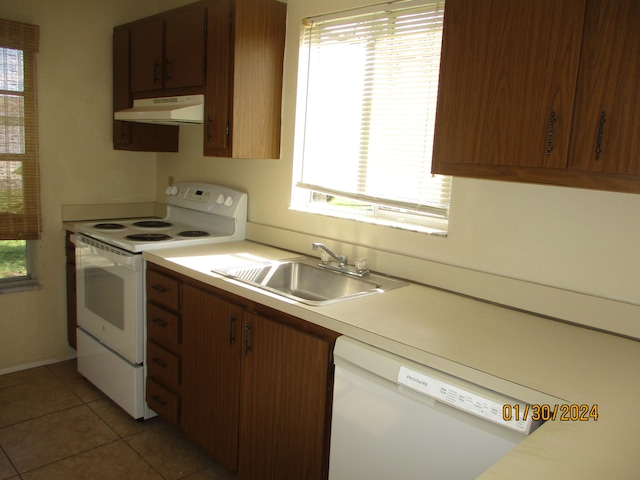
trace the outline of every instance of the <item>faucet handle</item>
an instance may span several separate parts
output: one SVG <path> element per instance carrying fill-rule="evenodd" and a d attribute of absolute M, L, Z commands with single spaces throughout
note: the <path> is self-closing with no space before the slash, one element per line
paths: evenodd
<path fill-rule="evenodd" d="M 321 249 L 320 254 L 321 263 L 326 264 L 330 263 L 330 262 L 332 258 L 326 251 Z"/>
<path fill-rule="evenodd" d="M 354 266 L 357 273 L 362 273 L 368 271 L 368 262 L 366 258 L 357 258 L 355 262 L 354 261 Z"/>

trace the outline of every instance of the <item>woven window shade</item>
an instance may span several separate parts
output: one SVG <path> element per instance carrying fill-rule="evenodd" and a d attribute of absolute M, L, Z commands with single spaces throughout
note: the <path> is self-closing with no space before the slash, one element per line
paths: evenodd
<path fill-rule="evenodd" d="M 38 157 L 37 100 L 36 89 L 36 55 L 39 45 L 39 27 L 37 26 L 0 19 L 0 240 L 19 239 L 31 240 L 40 238 L 40 191 Z"/>

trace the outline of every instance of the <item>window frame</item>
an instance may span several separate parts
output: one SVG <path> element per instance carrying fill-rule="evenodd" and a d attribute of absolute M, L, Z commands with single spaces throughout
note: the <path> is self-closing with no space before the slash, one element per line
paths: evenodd
<path fill-rule="evenodd" d="M 432 0 L 420 1 L 409 0 L 394 2 L 338 12 L 327 15 L 304 19 L 301 35 L 298 89 L 298 109 L 296 117 L 296 139 L 294 149 L 294 160 L 290 209 L 308 213 L 331 216 L 426 233 L 446 236 L 451 196 L 451 177 L 439 176 L 440 186 L 435 187 L 439 193 L 431 195 L 430 199 L 444 198 L 439 205 L 436 200 L 432 205 L 428 203 L 408 203 L 401 200 L 381 199 L 356 192 L 349 192 L 304 181 L 302 171 L 304 164 L 306 125 L 310 61 L 305 38 L 310 23 L 339 20 L 351 21 L 359 16 L 379 13 L 383 11 L 391 11 L 388 22 L 392 23 L 408 9 L 425 6 L 438 5 L 442 12 L 444 2 Z M 355 208 L 335 206 L 315 199 L 323 196 L 335 198 L 342 196 L 349 199 L 366 203 L 370 207 L 359 213 Z M 435 107 L 437 103 L 433 97 L 431 101 L 432 126 L 435 125 Z M 430 138 L 422 137 L 429 144 L 433 144 L 433 129 Z M 424 177 L 434 177 L 429 171 Z M 364 128 L 361 120 L 360 127 L 362 133 Z M 437 98 L 437 79 L 435 89 Z M 441 36 L 442 22 L 439 27 Z M 363 162 L 360 157 L 356 162 Z M 439 70 L 434 77 L 438 78 Z M 438 51 L 438 66 L 440 55 Z M 432 69 L 430 75 L 435 74 Z"/>
<path fill-rule="evenodd" d="M 36 254 L 38 245 L 37 241 L 31 240 L 26 240 L 25 257 L 27 271 L 26 275 L 24 275 L 13 277 L 0 277 L 0 292 L 4 293 L 14 291 L 20 291 L 39 287 L 37 280 L 37 271 Z"/>
<path fill-rule="evenodd" d="M 39 49 L 39 26 L 0 19 L 0 49 L 21 51 L 22 79 L 22 90 L 11 88 L 0 90 L 0 96 L 22 96 L 23 109 L 21 119 L 24 125 L 23 134 L 24 152 L 11 152 L 5 147 L 0 155 L 1 162 L 20 162 L 22 181 L 20 186 L 22 199 L 22 213 L 15 213 L 8 210 L 0 214 L 0 240 L 26 240 L 25 259 L 27 274 L 22 276 L 0 278 L 0 290 L 4 292 L 39 287 L 36 283 L 36 256 L 41 230 L 40 205 L 40 187 L 38 157 L 37 73 L 36 72 L 36 55 Z M 9 123 L 2 122 L 3 127 Z M 6 167 L 8 172 L 10 163 Z M 7 195 L 11 195 L 7 189 Z"/>

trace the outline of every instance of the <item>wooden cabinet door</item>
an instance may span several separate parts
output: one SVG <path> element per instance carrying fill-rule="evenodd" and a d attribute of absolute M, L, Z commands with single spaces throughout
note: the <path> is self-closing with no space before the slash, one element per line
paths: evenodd
<path fill-rule="evenodd" d="M 328 342 L 285 325 L 245 311 L 242 369 L 239 469 L 237 474 L 241 480 L 294 479 L 298 480 L 321 479 L 325 474 L 324 456 L 330 353 L 330 346 Z"/>
<path fill-rule="evenodd" d="M 566 168 L 573 104 L 585 7 L 585 0 L 567 1 L 545 0 L 446 0 L 438 101 L 433 154 L 433 172 L 484 177 L 501 177 L 503 168 Z"/>
<path fill-rule="evenodd" d="M 231 104 L 230 99 L 231 87 L 233 80 L 231 75 L 232 59 L 232 30 L 231 19 L 232 11 L 231 0 L 220 0 L 208 6 L 208 45 L 207 84 L 205 98 L 206 103 L 205 110 L 204 154 L 214 156 L 231 156 L 230 141 Z"/>
<path fill-rule="evenodd" d="M 218 462 L 233 471 L 237 469 L 240 368 L 242 308 L 189 285 L 183 287 L 183 299 L 182 322 L 183 327 L 182 390 L 183 403 L 182 416 L 182 426 L 187 436 L 208 450 Z"/>
<path fill-rule="evenodd" d="M 163 88 L 163 77 L 164 73 L 163 69 L 164 57 L 163 45 L 164 33 L 164 23 L 163 18 L 154 18 L 144 21 L 131 27 L 131 92 L 135 93 L 156 90 Z"/>
<path fill-rule="evenodd" d="M 640 66 L 640 6 L 639 2 L 616 0 L 588 0 L 584 36 L 582 47 L 570 157 L 570 167 L 589 172 L 640 175 Z"/>
<path fill-rule="evenodd" d="M 131 105 L 131 101 L 129 88 L 130 70 L 130 56 L 129 52 L 130 40 L 130 29 L 116 29 L 113 33 L 113 112 L 129 108 Z M 128 145 L 132 143 L 131 130 L 131 123 L 114 120 L 113 127 L 113 141 L 114 145 Z"/>
<path fill-rule="evenodd" d="M 177 126 L 155 125 L 119 121 L 113 120 L 113 141 L 114 149 L 122 150 L 168 152 L 178 152 L 178 135 L 179 131 Z M 130 42 L 131 30 L 127 28 L 114 29 L 113 38 L 113 106 L 114 112 L 132 107 L 132 100 L 129 87 L 131 74 L 130 57 Z"/>
<path fill-rule="evenodd" d="M 204 85 L 205 81 L 206 49 L 206 8 L 204 4 L 198 3 L 192 7 L 174 12 L 165 17 L 165 47 L 164 70 L 164 88 L 178 88 Z"/>

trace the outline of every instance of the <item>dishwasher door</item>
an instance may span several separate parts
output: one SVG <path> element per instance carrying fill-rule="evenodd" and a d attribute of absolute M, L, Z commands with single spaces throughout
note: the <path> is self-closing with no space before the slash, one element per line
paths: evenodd
<path fill-rule="evenodd" d="M 502 405 L 520 403 L 509 398 L 346 337 L 340 337 L 337 341 L 334 355 L 336 363 L 329 474 L 329 480 L 448 479 L 474 479 L 512 449 L 535 428 L 534 424 L 506 422 L 502 420 Z"/>

